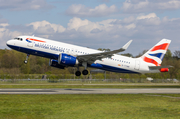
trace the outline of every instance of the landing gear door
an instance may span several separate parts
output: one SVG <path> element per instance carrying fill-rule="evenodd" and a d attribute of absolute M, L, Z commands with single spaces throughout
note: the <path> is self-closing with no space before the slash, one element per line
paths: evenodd
<path fill-rule="evenodd" d="M 27 45 L 29 47 L 33 47 L 33 42 L 28 42 Z"/>
<path fill-rule="evenodd" d="M 139 70 L 140 66 L 140 62 L 141 61 L 137 60 L 135 62 L 135 68 L 133 69 Z"/>

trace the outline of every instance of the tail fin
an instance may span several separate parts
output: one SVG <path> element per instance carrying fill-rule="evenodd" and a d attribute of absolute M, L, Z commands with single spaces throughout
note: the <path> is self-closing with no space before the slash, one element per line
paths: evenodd
<path fill-rule="evenodd" d="M 163 39 L 159 42 L 152 48 L 144 54 L 141 58 L 146 62 L 150 64 L 152 64 L 156 66 L 161 66 L 162 61 L 171 42 L 172 41 L 167 39 Z"/>

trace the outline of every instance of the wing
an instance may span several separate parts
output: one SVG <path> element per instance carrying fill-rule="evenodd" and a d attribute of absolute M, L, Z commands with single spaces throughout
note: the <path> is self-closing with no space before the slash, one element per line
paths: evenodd
<path fill-rule="evenodd" d="M 107 57 L 111 58 L 114 54 L 125 51 L 131 43 L 133 41 L 131 40 L 127 43 L 121 48 L 117 50 L 110 51 L 106 52 L 94 53 L 95 54 L 82 55 L 78 55 L 77 58 L 80 62 L 86 62 L 90 64 L 91 64 L 95 61 L 97 60 L 101 60 L 103 58 L 107 58 Z"/>

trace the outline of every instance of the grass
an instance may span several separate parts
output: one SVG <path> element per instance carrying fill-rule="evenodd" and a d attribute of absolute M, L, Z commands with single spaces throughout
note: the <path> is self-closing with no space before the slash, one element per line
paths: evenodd
<path fill-rule="evenodd" d="M 160 96 L 151 96 L 151 94 L 145 95 L 147 94 L 122 94 L 112 95 L 102 94 L 100 95 L 0 95 L 0 118 L 3 119 L 78 119 L 103 119 L 101 118 L 110 119 L 120 119 L 118 118 L 127 119 L 149 119 L 153 118 L 158 119 L 180 119 L 180 98 L 172 98 Z M 169 95 L 172 97 L 180 97 L 180 93 L 175 95 Z"/>
<path fill-rule="evenodd" d="M 76 84 L 69 84 L 53 83 L 47 83 L 43 84 L 0 84 L 0 88 L 37 88 L 35 89 L 44 88 L 118 88 L 122 89 L 127 88 L 180 88 L 180 85 L 178 84 L 142 84 L 144 83 L 140 84 L 86 84 L 82 83 Z"/>

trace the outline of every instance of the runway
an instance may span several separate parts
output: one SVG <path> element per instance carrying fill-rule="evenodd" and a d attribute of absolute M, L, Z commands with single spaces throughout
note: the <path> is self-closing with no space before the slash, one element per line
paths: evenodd
<path fill-rule="evenodd" d="M 108 89 L 109 88 L 103 89 L 95 89 L 79 88 L 74 88 L 70 89 L 0 89 L 0 94 L 146 94 L 150 93 L 163 94 L 180 94 L 180 89 L 178 88 L 154 88 L 138 89 Z"/>

